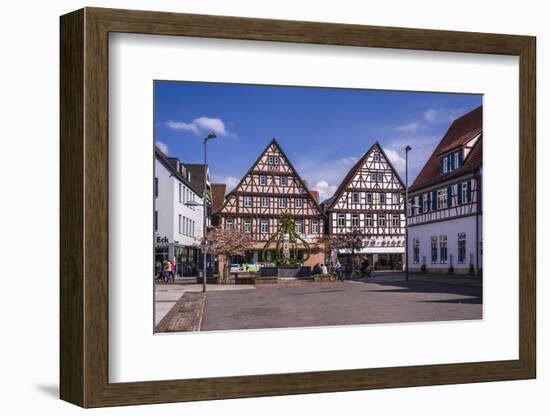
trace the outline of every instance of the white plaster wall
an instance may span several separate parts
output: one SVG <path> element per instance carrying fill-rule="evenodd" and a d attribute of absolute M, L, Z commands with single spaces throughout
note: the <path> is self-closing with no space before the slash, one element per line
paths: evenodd
<path fill-rule="evenodd" d="M 446 221 L 436 222 L 413 227 L 409 227 L 409 249 L 408 253 L 410 270 L 415 270 L 421 268 L 423 261 L 423 256 L 425 256 L 425 264 L 427 269 L 438 269 L 445 272 L 451 265 L 451 255 L 452 257 L 452 264 L 455 270 L 464 269 L 469 269 L 470 263 L 470 254 L 473 254 L 473 259 L 474 268 L 476 265 L 475 257 L 476 237 L 476 216 L 470 216 Z M 466 232 L 466 263 L 458 263 L 458 233 Z M 439 263 L 439 236 L 447 234 L 447 244 L 448 258 L 446 263 Z M 431 263 L 431 236 L 438 236 L 438 261 L 435 263 Z M 413 240 L 417 238 L 420 240 L 420 262 L 416 264 L 413 261 Z M 479 217 L 480 231 L 479 235 L 481 241 L 482 233 L 481 225 L 482 221 L 482 216 Z"/>

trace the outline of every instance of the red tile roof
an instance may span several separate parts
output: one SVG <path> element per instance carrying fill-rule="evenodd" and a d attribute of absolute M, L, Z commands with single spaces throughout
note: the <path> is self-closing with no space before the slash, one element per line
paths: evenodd
<path fill-rule="evenodd" d="M 479 107 L 460 117 L 453 122 L 409 189 L 410 193 L 438 182 L 457 177 L 476 170 L 482 166 L 482 136 L 478 141 L 459 169 L 454 170 L 443 175 L 440 174 L 440 169 L 439 156 L 462 145 L 482 132 L 482 106 Z"/>

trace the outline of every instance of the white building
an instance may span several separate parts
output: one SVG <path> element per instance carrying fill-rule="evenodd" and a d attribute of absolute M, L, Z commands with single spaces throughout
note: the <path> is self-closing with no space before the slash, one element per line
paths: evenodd
<path fill-rule="evenodd" d="M 197 274 L 197 269 L 201 268 L 200 246 L 203 233 L 203 205 L 202 192 L 193 185 L 191 178 L 192 173 L 176 158 L 169 157 L 156 148 L 155 152 L 154 179 L 154 203 L 155 263 L 157 276 L 160 271 L 164 260 L 168 258 L 176 265 L 176 276 L 189 276 Z"/>
<path fill-rule="evenodd" d="M 408 219 L 409 230 L 408 247 L 409 270 L 442 273 L 480 273 L 482 269 L 482 194 L 481 190 L 482 178 L 482 108 L 481 106 L 454 121 L 412 185 L 409 190 Z"/>

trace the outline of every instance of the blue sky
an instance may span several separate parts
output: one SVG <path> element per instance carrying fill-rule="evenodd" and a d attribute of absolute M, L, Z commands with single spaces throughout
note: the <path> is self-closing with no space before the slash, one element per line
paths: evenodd
<path fill-rule="evenodd" d="M 413 148 L 409 155 L 409 184 L 412 182 L 454 119 L 482 104 L 482 95 L 476 95 L 325 88 L 311 88 L 212 83 L 195 83 L 156 81 L 155 86 L 155 138 L 157 145 L 171 156 L 177 157 L 184 162 L 202 163 L 203 157 L 202 139 L 211 131 L 215 131 L 219 138 L 209 142 L 208 156 L 213 182 L 225 182 L 231 190 L 272 138 L 276 138 L 296 169 L 311 188 L 319 191 L 321 200 L 330 197 L 349 169 L 375 141 L 379 141 L 399 173 L 404 179 L 404 146 L 409 145 Z"/>

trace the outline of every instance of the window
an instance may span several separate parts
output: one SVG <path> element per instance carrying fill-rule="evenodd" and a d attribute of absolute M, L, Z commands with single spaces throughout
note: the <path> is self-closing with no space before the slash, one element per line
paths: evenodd
<path fill-rule="evenodd" d="M 264 197 L 266 196 L 262 197 L 261 204 L 263 208 L 265 208 L 269 207 L 269 197 Z"/>
<path fill-rule="evenodd" d="M 285 197 L 281 197 L 280 199 L 279 197 L 279 208 L 286 208 L 287 204 L 287 199 Z"/>
<path fill-rule="evenodd" d="M 295 229 L 296 233 L 301 234 L 303 233 L 303 224 L 302 220 L 296 220 L 295 223 Z"/>
<path fill-rule="evenodd" d="M 377 181 L 377 175 L 376 173 L 372 173 L 371 176 L 371 181 Z"/>
<path fill-rule="evenodd" d="M 231 218 L 227 218 L 226 221 L 226 229 L 233 229 L 234 224 L 234 220 Z"/>
<path fill-rule="evenodd" d="M 303 206 L 303 199 L 301 198 L 296 198 L 295 201 L 295 208 L 302 208 Z"/>
<path fill-rule="evenodd" d="M 319 225 L 319 220 L 312 220 L 311 227 L 311 233 L 314 234 L 319 234 L 319 229 L 320 229 Z"/>
<path fill-rule="evenodd" d="M 392 217 L 392 226 L 395 227 L 399 227 L 399 215 L 395 214 L 393 214 Z"/>
<path fill-rule="evenodd" d="M 372 227 L 373 223 L 373 218 L 372 214 L 367 214 L 366 217 L 366 226 Z"/>
<path fill-rule="evenodd" d="M 378 214 L 378 226 L 383 227 L 387 226 L 386 225 L 386 215 L 384 214 Z"/>
<path fill-rule="evenodd" d="M 373 194 L 371 193 L 367 193 L 367 203 L 371 204 L 373 201 Z"/>
<path fill-rule="evenodd" d="M 154 213 L 154 227 L 155 231 L 158 231 L 158 211 L 155 210 Z"/>
<path fill-rule="evenodd" d="M 382 173 L 378 173 L 377 176 L 377 180 L 378 182 L 382 182 L 383 180 L 383 175 Z"/>
<path fill-rule="evenodd" d="M 183 228 L 182 225 L 182 216 L 180 213 L 178 216 L 178 232 L 179 234 L 183 234 L 182 229 Z"/>
<path fill-rule="evenodd" d="M 442 173 L 447 173 L 448 169 L 448 161 L 447 157 L 446 157 L 442 159 Z"/>
<path fill-rule="evenodd" d="M 191 229 L 190 220 L 187 218 L 186 217 L 184 223 L 185 231 L 185 235 L 190 235 L 190 227 Z"/>
<path fill-rule="evenodd" d="M 359 203 L 359 193 L 357 192 L 353 192 L 352 195 L 352 202 L 355 203 Z"/>
<path fill-rule="evenodd" d="M 267 185 L 267 176 L 264 175 L 260 175 L 259 181 L 260 179 L 260 185 L 264 186 Z"/>
<path fill-rule="evenodd" d="M 279 163 L 279 156 L 275 155 L 276 156 L 273 156 L 275 166 L 276 165 L 280 164 Z"/>
<path fill-rule="evenodd" d="M 379 162 L 380 160 L 380 155 L 379 153 L 375 153 L 374 156 L 374 160 L 375 162 Z"/>
<path fill-rule="evenodd" d="M 155 197 L 158 197 L 158 179 L 156 176 L 154 179 L 154 193 Z"/>
<path fill-rule="evenodd" d="M 428 193 L 428 195 L 423 196 L 423 212 L 428 212 L 429 208 Z"/>
<path fill-rule="evenodd" d="M 456 169 L 460 167 L 460 152 L 455 152 L 454 155 L 454 168 Z"/>
<path fill-rule="evenodd" d="M 381 204 L 385 204 L 386 202 L 386 197 L 385 193 L 380 193 L 379 196 L 379 203 Z"/>
<path fill-rule="evenodd" d="M 442 189 L 444 190 L 438 190 L 437 193 L 437 209 L 443 209 L 447 207 L 447 194 L 446 190 Z"/>
<path fill-rule="evenodd" d="M 338 214 L 338 226 L 345 226 L 346 222 L 345 218 L 345 214 Z"/>
<path fill-rule="evenodd" d="M 462 199 L 461 203 L 465 203 L 470 201 L 470 198 L 468 190 L 468 182 L 465 182 L 461 184 L 462 188 L 462 193 L 461 191 Z"/>
<path fill-rule="evenodd" d="M 274 156 L 270 155 L 272 156 L 268 156 L 268 163 L 269 165 L 273 165 L 275 164 L 274 160 Z"/>
<path fill-rule="evenodd" d="M 193 236 L 194 238 L 195 234 L 195 222 L 193 219 L 191 222 L 191 236 Z"/>
<path fill-rule="evenodd" d="M 392 196 L 392 204 L 397 205 L 395 204 L 399 204 L 399 194 L 397 193 L 393 193 Z"/>
<path fill-rule="evenodd" d="M 437 236 L 432 236 L 431 239 L 431 261 L 432 263 L 436 263 L 437 261 L 438 253 L 437 240 L 438 240 Z"/>
<path fill-rule="evenodd" d="M 357 214 L 352 214 L 351 221 L 352 228 L 353 227 L 359 227 L 359 215 Z"/>
<path fill-rule="evenodd" d="M 416 238 L 414 239 L 413 240 L 413 263 L 418 264 L 419 262 L 419 240 L 420 239 Z"/>
<path fill-rule="evenodd" d="M 458 236 L 458 262 L 463 264 L 466 260 L 466 233 L 459 233 Z"/>
<path fill-rule="evenodd" d="M 288 180 L 287 176 L 281 176 L 280 179 L 280 186 L 285 187 L 288 185 Z"/>
<path fill-rule="evenodd" d="M 269 221 L 266 219 L 262 219 L 261 221 L 261 225 L 260 229 L 261 233 L 265 234 L 269 232 Z"/>
<path fill-rule="evenodd" d="M 441 235 L 440 238 L 440 262 L 442 263 L 446 263 L 447 261 L 447 236 L 445 235 Z"/>
<path fill-rule="evenodd" d="M 244 207 L 248 208 L 252 207 L 252 197 L 250 196 L 244 196 Z"/>
<path fill-rule="evenodd" d="M 180 203 L 184 203 L 183 188 L 183 186 L 180 182 L 179 184 L 179 199 L 178 199 Z"/>
<path fill-rule="evenodd" d="M 251 233 L 252 228 L 251 219 L 245 219 L 243 224 L 243 231 L 246 233 Z"/>

